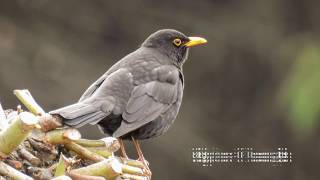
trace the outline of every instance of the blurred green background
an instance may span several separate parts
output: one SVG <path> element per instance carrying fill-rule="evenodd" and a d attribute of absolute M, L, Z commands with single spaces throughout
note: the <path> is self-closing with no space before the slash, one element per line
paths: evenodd
<path fill-rule="evenodd" d="M 320 116 L 320 22 L 320 1 L 304 0 L 269 0 L 249 1 L 227 0 L 171 1 L 167 0 L 157 1 L 147 1 L 71 0 L 67 1 L 55 0 L 3 0 L 0 4 L 0 101 L 5 108 L 13 108 L 19 103 L 12 93 L 13 89 L 28 88 L 35 98 L 47 111 L 76 102 L 86 88 L 109 68 L 115 62 L 138 47 L 148 35 L 159 29 L 166 28 L 173 28 L 181 31 L 188 35 L 204 36 L 209 42 L 206 46 L 198 47 L 191 50 L 189 58 L 184 67 L 186 83 L 183 103 L 176 122 L 166 135 L 152 140 L 147 140 L 142 143 L 144 152 L 151 165 L 155 179 L 253 179 L 319 179 L 320 142 L 318 138 L 320 134 L 319 124 Z M 268 164 L 241 164 L 235 165 L 215 164 L 211 167 L 201 167 L 192 162 L 192 147 L 219 148 L 226 151 L 239 147 L 251 147 L 257 150 L 274 150 L 278 147 L 287 147 L 293 154 L 293 163 L 280 166 Z M 82 128 L 83 136 L 90 138 L 102 137 L 95 127 Z M 127 143 L 131 157 L 135 157 L 132 145 Z"/>

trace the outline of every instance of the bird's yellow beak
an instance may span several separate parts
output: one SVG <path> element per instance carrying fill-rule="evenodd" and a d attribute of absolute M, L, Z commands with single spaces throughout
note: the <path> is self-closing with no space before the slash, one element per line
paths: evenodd
<path fill-rule="evenodd" d="M 199 37 L 189 37 L 188 36 L 189 40 L 186 44 L 185 42 L 185 46 L 190 47 L 199 45 L 207 43 L 207 40 L 203 38 Z"/>

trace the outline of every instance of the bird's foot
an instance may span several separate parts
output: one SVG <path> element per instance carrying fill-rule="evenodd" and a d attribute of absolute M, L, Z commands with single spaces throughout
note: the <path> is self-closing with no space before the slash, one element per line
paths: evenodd
<path fill-rule="evenodd" d="M 149 179 L 151 179 L 152 173 L 149 167 L 149 163 L 145 158 L 141 157 L 140 156 L 137 160 L 143 163 L 144 165 L 143 171 L 145 176 Z"/>
<path fill-rule="evenodd" d="M 128 160 L 129 158 L 126 153 L 123 140 L 119 138 L 120 147 L 122 160 L 125 160 L 123 159 Z"/>
<path fill-rule="evenodd" d="M 121 161 L 124 165 L 127 165 L 129 158 L 127 157 L 120 157 Z"/>
<path fill-rule="evenodd" d="M 142 162 L 143 164 L 149 167 L 149 163 L 145 158 L 141 157 L 140 157 L 136 160 Z"/>

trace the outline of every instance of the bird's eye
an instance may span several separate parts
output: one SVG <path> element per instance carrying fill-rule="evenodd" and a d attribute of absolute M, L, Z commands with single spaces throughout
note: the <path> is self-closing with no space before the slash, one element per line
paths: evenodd
<path fill-rule="evenodd" d="M 180 46 L 182 42 L 181 39 L 177 38 L 173 40 L 173 44 L 176 46 Z"/>

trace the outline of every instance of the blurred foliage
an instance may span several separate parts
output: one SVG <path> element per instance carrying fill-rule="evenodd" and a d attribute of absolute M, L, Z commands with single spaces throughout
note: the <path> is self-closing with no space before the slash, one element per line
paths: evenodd
<path fill-rule="evenodd" d="M 288 103 L 289 112 L 290 116 L 293 121 L 295 128 L 303 131 L 307 133 L 313 131 L 317 122 L 318 124 L 320 119 L 320 55 L 320 46 L 317 44 L 310 44 L 303 48 L 299 54 L 298 53 L 297 59 L 293 66 L 292 71 L 290 76 L 289 74 L 288 93 Z"/>

